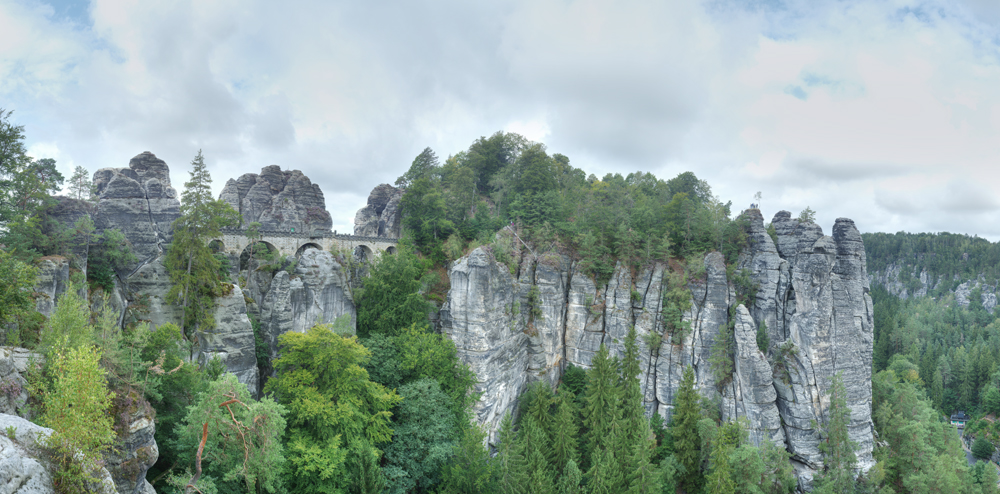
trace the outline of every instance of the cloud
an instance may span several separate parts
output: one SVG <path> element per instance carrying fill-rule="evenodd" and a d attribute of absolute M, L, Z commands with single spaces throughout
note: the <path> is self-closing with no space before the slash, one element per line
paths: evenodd
<path fill-rule="evenodd" d="M 85 10 L 77 4 L 0 0 L 0 100 L 26 128 L 32 150 L 57 149 L 59 165 L 74 163 L 88 167 L 125 166 L 131 156 L 149 149 L 171 164 L 175 186 L 184 183 L 190 159 L 202 148 L 219 190 L 226 179 L 272 164 L 303 171 L 324 189 L 336 228 L 347 231 L 373 185 L 394 181 L 424 147 L 431 146 L 442 158 L 466 148 L 475 139 L 504 128 L 541 140 L 590 174 L 647 170 L 665 179 L 688 169 L 710 182 L 721 199 L 748 204 L 755 190 L 764 192 L 764 206 L 797 211 L 810 205 L 826 225 L 839 216 L 852 216 L 863 231 L 928 230 L 950 225 L 992 237 L 986 222 L 998 214 L 990 198 L 1000 193 L 1000 6 L 987 0 L 806 1 L 680 0 L 668 2 L 573 0 L 515 0 L 494 3 L 450 1 L 335 2 L 306 0 L 292 6 L 256 0 L 186 1 L 93 0 Z"/>

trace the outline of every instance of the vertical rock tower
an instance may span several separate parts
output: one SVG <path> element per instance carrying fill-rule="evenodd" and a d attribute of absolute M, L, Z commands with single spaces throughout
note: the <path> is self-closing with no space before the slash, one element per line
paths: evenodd
<path fill-rule="evenodd" d="M 845 385 L 851 414 L 850 438 L 858 444 L 859 467 L 866 470 L 872 465 L 871 375 L 873 316 L 863 243 L 852 220 L 837 219 L 832 236 L 825 236 L 818 225 L 793 219 L 787 211 L 778 212 L 772 222 L 777 232 L 777 244 L 766 231 L 759 209 L 744 212 L 749 222 L 750 246 L 740 256 L 738 268 L 748 270 L 758 287 L 750 307 L 738 304 L 733 280 L 728 279 L 723 256 L 715 251 L 704 258 L 705 275 L 688 283 L 693 305 L 683 317 L 692 327 L 680 340 L 665 332 L 661 308 L 669 266 L 658 262 L 634 274 L 620 264 L 606 284 L 598 285 L 568 257 L 548 255 L 536 260 L 525 255 L 513 270 L 495 260 L 488 250 L 480 247 L 451 265 L 451 289 L 441 312 L 441 330 L 454 340 L 460 355 L 478 376 L 481 399 L 475 406 L 479 421 L 495 433 L 504 414 L 515 411 L 518 396 L 532 380 L 557 383 L 567 363 L 586 368 L 602 342 L 613 354 L 622 355 L 624 340 L 630 325 L 638 332 L 645 410 L 670 417 L 685 366 L 694 367 L 699 393 L 720 403 L 722 418 L 746 417 L 753 442 L 769 440 L 785 447 L 801 465 L 806 482 L 812 470 L 822 467 L 817 424 L 826 423 L 832 378 L 839 373 Z M 736 348 L 732 375 L 718 383 L 708 360 L 718 333 L 732 329 Z M 756 332 L 765 323 L 771 344 L 764 353 L 757 347 Z M 539 317 L 527 315 L 529 303 L 537 305 Z"/>

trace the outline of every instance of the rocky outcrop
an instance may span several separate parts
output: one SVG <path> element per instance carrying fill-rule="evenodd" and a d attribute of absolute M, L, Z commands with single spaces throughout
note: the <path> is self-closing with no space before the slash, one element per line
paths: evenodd
<path fill-rule="evenodd" d="M 36 310 L 45 316 L 50 317 L 54 311 L 57 300 L 65 291 L 69 282 L 69 272 L 70 264 L 67 258 L 60 256 L 48 256 L 38 259 L 35 264 L 38 269 L 35 285 L 36 299 Z"/>
<path fill-rule="evenodd" d="M 0 487 L 5 493 L 18 494 L 52 494 L 56 493 L 53 483 L 53 466 L 45 457 L 43 441 L 52 434 L 54 430 L 39 426 L 20 417 L 0 413 L 0 454 Z M 118 494 L 109 471 L 101 466 L 91 472 L 97 478 L 89 490 L 97 494 Z M 8 430 L 13 431 L 13 437 L 9 436 Z"/>
<path fill-rule="evenodd" d="M 32 364 L 39 367 L 44 363 L 44 356 L 26 349 L 17 347 L 0 347 L 0 414 L 16 415 L 28 419 L 32 418 L 31 409 L 28 405 L 28 384 L 25 376 Z"/>
<path fill-rule="evenodd" d="M 118 229 L 126 236 L 138 261 L 126 267 L 118 274 L 125 277 L 138 267 L 162 255 L 171 239 L 171 225 L 179 216 L 180 205 L 176 192 L 171 186 L 168 165 L 147 150 L 131 159 L 128 168 L 105 168 L 95 172 L 93 180 L 99 198 L 94 217 L 96 232 L 100 233 L 107 229 Z"/>
<path fill-rule="evenodd" d="M 283 171 L 275 164 L 262 169 L 260 174 L 248 173 L 236 179 L 228 180 L 220 195 L 220 199 L 228 203 L 243 215 L 243 228 L 254 222 L 259 222 L 263 231 L 292 231 L 299 232 L 330 231 L 332 224 L 332 218 L 326 209 L 324 196 L 318 184 L 314 184 L 299 170 Z"/>
<path fill-rule="evenodd" d="M 262 336 L 269 342 L 272 356 L 277 356 L 277 340 L 280 335 L 291 331 L 303 333 L 318 323 L 331 323 L 342 315 L 350 316 L 350 328 L 355 329 L 357 315 L 347 273 L 330 253 L 316 249 L 307 249 L 300 256 L 293 275 L 283 270 L 277 272 L 272 278 L 259 270 L 249 276 L 251 289 L 261 297 L 259 305 Z"/>
<path fill-rule="evenodd" d="M 737 302 L 734 280 L 729 279 L 722 254 L 710 253 L 704 259 L 704 272 L 688 280 L 692 308 L 683 316 L 691 330 L 676 335 L 664 331 L 661 305 L 670 267 L 659 262 L 633 273 L 619 264 L 607 283 L 597 284 L 570 260 L 549 254 L 547 261 L 523 260 L 513 276 L 507 266 L 496 262 L 487 248 L 478 248 L 451 266 L 451 289 L 440 315 L 440 329 L 455 342 L 461 357 L 478 376 L 481 398 L 475 409 L 479 419 L 494 433 L 503 415 L 515 411 L 517 398 L 529 382 L 540 380 L 555 384 L 567 363 L 587 368 L 602 342 L 612 354 L 621 356 L 629 326 L 635 326 L 640 348 L 641 383 L 647 412 L 670 417 L 684 368 L 692 366 L 700 394 L 719 403 L 723 418 L 746 417 L 753 442 L 768 440 L 785 445 L 808 473 L 822 465 L 815 425 L 824 423 L 829 406 L 831 378 L 840 374 L 848 391 L 847 401 L 852 413 L 850 436 L 858 446 L 859 465 L 865 469 L 872 465 L 871 374 L 873 313 L 861 236 L 850 219 L 838 219 L 829 237 L 816 224 L 799 222 L 784 211 L 774 217 L 777 245 L 767 233 L 758 210 L 748 213 L 750 245 L 739 259 L 737 268 L 747 270 L 759 289 L 746 306 Z M 713 345 L 722 331 L 732 331 L 734 357 L 732 374 L 718 381 L 709 361 Z M 772 344 L 764 352 L 757 347 L 756 333 L 765 324 Z"/>
<path fill-rule="evenodd" d="M 388 184 L 381 184 L 372 190 L 367 201 L 367 205 L 356 213 L 354 235 L 362 236 L 398 238 L 401 236 L 401 219 L 400 202 L 404 191 Z"/>
<path fill-rule="evenodd" d="M 245 299 L 242 291 L 238 286 L 230 285 L 232 291 L 215 299 L 215 310 L 214 317 L 216 324 L 214 328 L 207 330 L 198 330 L 195 335 L 198 347 L 196 358 L 201 365 L 206 365 L 209 360 L 218 357 L 226 367 L 227 371 L 235 374 L 240 382 L 248 387 L 252 394 L 256 395 L 259 388 L 259 379 L 256 356 L 254 334 L 247 312 Z"/>
<path fill-rule="evenodd" d="M 138 404 L 129 414 L 128 429 L 120 433 L 112 446 L 104 455 L 105 465 L 111 476 L 118 491 L 122 494 L 155 494 L 155 490 L 145 477 L 148 469 L 154 465 L 159 456 L 158 446 L 154 438 L 155 430 L 154 415 L 141 396 L 132 397 L 132 402 Z"/>
<path fill-rule="evenodd" d="M 92 225 L 95 209 L 94 205 L 86 201 L 74 199 L 63 196 L 58 196 L 56 205 L 51 209 L 50 217 L 72 232 L 76 232 L 69 239 L 73 267 L 82 271 L 86 274 L 90 240 L 86 231 L 76 229 L 89 221 Z"/>

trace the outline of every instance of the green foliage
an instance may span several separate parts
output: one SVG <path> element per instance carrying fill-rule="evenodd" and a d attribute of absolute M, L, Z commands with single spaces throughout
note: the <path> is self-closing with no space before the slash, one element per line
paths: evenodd
<path fill-rule="evenodd" d="M 790 454 L 781 447 L 769 441 L 764 441 L 759 448 L 749 444 L 742 444 L 729 454 L 729 462 L 733 478 L 742 480 L 736 483 L 735 492 L 739 494 L 790 494 L 794 492 L 797 485 L 795 473 L 789 461 Z"/>
<path fill-rule="evenodd" d="M 364 338 L 374 334 L 397 335 L 405 328 L 415 325 L 426 325 L 428 321 L 429 304 L 420 293 L 422 285 L 421 281 L 426 267 L 406 242 L 400 242 L 396 255 L 380 256 L 370 264 L 369 276 L 364 280 L 364 287 L 356 298 L 358 306 L 357 327 L 359 336 Z"/>
<path fill-rule="evenodd" d="M 286 455 L 288 463 L 286 483 L 289 490 L 296 492 L 327 492 L 352 486 L 378 484 L 379 474 L 370 468 L 380 454 L 376 447 L 392 439 L 391 409 L 401 401 L 400 396 L 371 381 L 363 366 L 370 357 L 369 351 L 359 344 L 356 337 L 343 337 L 324 327 L 313 327 L 306 333 L 285 333 L 278 338 L 283 354 L 273 363 L 278 375 L 266 384 L 264 393 L 272 393 L 288 410 L 288 425 Z"/>
<path fill-rule="evenodd" d="M 241 217 L 229 204 L 219 199 L 212 199 L 211 178 L 200 149 L 193 161 L 189 181 L 185 183 L 185 190 L 182 196 L 181 215 L 173 224 L 173 239 L 168 249 L 165 264 L 169 274 L 172 286 L 166 297 L 168 302 L 181 305 L 184 312 L 181 328 L 187 335 L 197 329 L 210 330 L 216 326 L 212 313 L 213 299 L 224 293 L 224 278 L 219 261 L 208 244 L 209 240 L 221 235 L 221 229 L 238 225 Z"/>
<path fill-rule="evenodd" d="M 430 178 L 431 176 L 439 166 L 439 162 L 438 158 L 432 149 L 427 147 L 415 158 L 407 172 L 395 181 L 396 186 L 405 188 L 415 181 L 421 178 Z"/>
<path fill-rule="evenodd" d="M 993 444 L 982 436 L 976 438 L 972 445 L 971 451 L 974 457 L 981 460 L 988 460 L 993 455 L 995 448 Z"/>
<path fill-rule="evenodd" d="M 811 209 L 808 205 L 804 210 L 801 211 L 797 219 L 801 223 L 815 223 L 815 211 Z"/>
<path fill-rule="evenodd" d="M 767 355 L 770 345 L 770 339 L 768 334 L 766 322 L 762 320 L 758 327 L 756 335 L 756 341 L 758 349 L 763 353 Z"/>
<path fill-rule="evenodd" d="M 116 229 L 106 229 L 102 234 L 93 240 L 93 245 L 89 247 L 87 277 L 92 286 L 102 287 L 107 292 L 111 292 L 114 288 L 114 281 L 115 273 L 123 270 L 130 264 L 135 262 L 136 258 L 127 239 L 123 233 Z"/>
<path fill-rule="evenodd" d="M 76 285 L 69 283 L 64 293 L 59 297 L 52 315 L 46 323 L 42 331 L 40 345 L 47 359 L 57 354 L 66 354 L 69 350 L 90 345 L 94 342 L 94 330 L 90 323 L 91 312 L 87 301 L 80 296 Z"/>
<path fill-rule="evenodd" d="M 394 429 L 395 439 L 385 447 L 385 472 L 389 483 L 388 491 L 392 493 L 404 493 L 416 490 L 427 491 L 440 482 L 440 467 L 448 460 L 459 438 L 456 423 L 458 419 L 449 409 L 452 402 L 451 398 L 444 394 L 435 380 L 424 378 L 402 386 L 398 391 L 403 400 L 397 408 L 394 417 Z"/>
<path fill-rule="evenodd" d="M 89 492 L 87 484 L 95 479 L 90 473 L 101 458 L 102 453 L 114 440 L 111 417 L 108 413 L 114 395 L 108 391 L 105 380 L 105 372 L 99 365 L 100 353 L 91 347 L 78 346 L 65 349 L 65 353 L 53 353 L 48 356 L 52 386 L 44 396 L 44 412 L 40 420 L 42 424 L 53 429 L 55 433 L 46 440 L 46 446 L 52 449 L 55 462 L 59 467 L 54 479 L 61 492 L 85 493 Z"/>
<path fill-rule="evenodd" d="M 69 197 L 79 200 L 87 200 L 91 198 L 93 185 L 91 180 L 89 171 L 84 167 L 77 165 L 69 181 Z"/>
<path fill-rule="evenodd" d="M 701 418 L 698 393 L 694 388 L 694 371 L 689 365 L 684 371 L 681 384 L 675 399 L 674 413 L 671 430 L 674 441 L 674 455 L 683 470 L 680 482 L 685 491 L 696 492 L 702 482 L 700 465 L 701 459 L 701 438 L 696 424 Z"/>
<path fill-rule="evenodd" d="M 728 325 L 720 325 L 719 331 L 714 340 L 709 358 L 709 361 L 716 386 L 720 391 L 732 380 L 732 376 L 735 368 L 735 340 L 732 328 Z"/>
<path fill-rule="evenodd" d="M 686 287 L 687 279 L 684 274 L 669 270 L 664 272 L 665 286 L 663 291 L 662 310 L 662 315 L 667 332 L 671 335 L 675 344 L 681 343 L 691 328 L 690 321 L 683 321 L 683 316 L 691 307 L 691 296 Z"/>
<path fill-rule="evenodd" d="M 490 451 L 485 446 L 486 433 L 478 426 L 471 423 L 474 419 L 471 415 L 466 417 L 459 441 L 454 446 L 450 460 L 444 466 L 442 470 L 442 480 L 439 492 L 443 494 L 463 494 L 473 492 L 497 492 L 493 472 L 493 466 L 490 461 Z"/>
<path fill-rule="evenodd" d="M 854 450 L 856 446 L 850 439 L 848 428 L 850 424 L 851 412 L 847 406 L 846 393 L 841 373 L 837 373 L 831 380 L 830 391 L 830 404 L 826 412 L 826 423 L 822 426 L 819 448 L 823 454 L 824 470 L 817 478 L 818 489 L 822 492 L 846 492 L 853 489 L 857 459 Z"/>
<path fill-rule="evenodd" d="M 0 249 L 0 330 L 4 331 L 4 343 L 8 344 L 20 341 L 20 334 L 21 327 L 14 324 L 23 324 L 27 317 L 33 312 L 35 304 L 32 296 L 38 269 L 15 258 L 10 251 Z M 2 129 L 2 122 L 0 122 L 0 129 Z"/>
<path fill-rule="evenodd" d="M 194 451 L 201 440 L 206 423 L 208 433 L 202 457 L 205 473 L 216 477 L 216 481 L 241 482 L 247 491 L 252 491 L 256 488 L 269 492 L 281 492 L 281 484 L 278 475 L 284 462 L 283 447 L 280 440 L 285 428 L 285 408 L 267 396 L 258 401 L 253 399 L 244 384 L 239 383 L 235 375 L 227 373 L 218 380 L 209 384 L 207 391 L 201 394 L 197 402 L 189 408 L 181 430 L 181 441 L 189 445 L 190 451 Z"/>

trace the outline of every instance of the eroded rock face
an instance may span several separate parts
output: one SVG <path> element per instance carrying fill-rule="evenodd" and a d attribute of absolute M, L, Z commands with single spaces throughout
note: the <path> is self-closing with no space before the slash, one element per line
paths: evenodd
<path fill-rule="evenodd" d="M 228 181 L 219 197 L 243 215 L 243 228 L 254 222 L 260 222 L 262 231 L 291 231 L 300 232 L 329 231 L 332 225 L 332 218 L 326 209 L 324 196 L 318 184 L 314 184 L 299 170 L 283 171 L 275 164 L 262 169 L 260 174 L 249 173 Z"/>
<path fill-rule="evenodd" d="M 0 431 L 14 430 L 14 438 L 9 437 L 6 433 L 0 434 L 0 486 L 5 493 L 20 494 L 52 494 L 56 492 L 53 485 L 53 466 L 39 452 L 45 439 L 53 433 L 52 429 L 42 427 L 20 417 L 0 413 Z M 102 466 L 91 472 L 98 479 L 90 486 L 90 490 L 96 494 L 119 494 L 110 473 Z"/>
<path fill-rule="evenodd" d="M 209 330 L 197 330 L 196 336 L 199 347 L 196 357 L 200 365 L 206 365 L 213 357 L 219 357 L 228 371 L 236 375 L 240 383 L 247 385 L 252 394 L 256 395 L 259 388 L 259 379 L 253 330 L 247 314 L 246 304 L 242 290 L 234 285 L 229 293 L 215 299 L 215 315 L 216 327 Z"/>
<path fill-rule="evenodd" d="M 680 337 L 664 332 L 661 305 L 670 267 L 658 263 L 634 273 L 618 265 L 608 282 L 598 285 L 566 258 L 553 262 L 523 261 L 516 277 L 481 247 L 454 263 L 451 269 L 451 290 L 441 312 L 440 327 L 456 344 L 460 355 L 479 377 L 481 397 L 475 408 L 479 418 L 494 434 L 503 415 L 515 411 L 517 397 L 530 381 L 541 380 L 554 384 L 568 362 L 587 369 L 602 342 L 613 355 L 622 356 L 629 326 L 635 326 L 640 350 L 641 382 L 646 410 L 669 418 L 685 367 L 693 367 L 701 395 L 718 401 L 724 418 L 746 417 L 753 442 L 768 440 L 784 445 L 805 467 L 804 474 L 822 465 L 815 425 L 825 423 L 832 377 L 840 373 L 848 391 L 847 401 L 852 413 L 850 436 L 858 445 L 859 464 L 864 470 L 872 466 L 871 373 L 873 315 L 861 236 L 850 219 L 837 219 L 831 238 L 816 225 L 792 219 L 786 211 L 774 216 L 778 244 L 767 234 L 758 210 L 747 212 L 750 223 L 750 247 L 739 257 L 738 268 L 748 270 L 759 288 L 749 306 L 739 305 L 721 253 L 709 253 L 704 260 L 705 273 L 688 282 L 693 304 L 683 318 L 691 327 Z M 736 348 L 732 375 L 718 383 L 709 362 L 712 346 L 721 331 L 732 331 Z M 756 346 L 757 327 L 765 325 L 771 342 L 765 352 Z M 530 292 L 542 317 L 532 319 L 525 314 Z"/>
<path fill-rule="evenodd" d="M 34 291 L 38 294 L 36 300 L 36 310 L 47 317 L 52 316 L 58 297 L 64 293 L 69 282 L 69 270 L 70 264 L 67 258 L 60 256 L 47 256 L 39 259 L 36 263 L 38 270 Z"/>
<path fill-rule="evenodd" d="M 163 254 L 172 236 L 171 224 L 180 216 L 178 195 L 171 185 L 168 165 L 147 150 L 131 159 L 128 168 L 107 168 L 96 171 L 93 178 L 99 199 L 94 216 L 96 233 L 100 234 L 107 229 L 119 229 L 129 241 L 138 260 L 118 273 L 123 277 L 128 276 L 137 268 Z"/>
<path fill-rule="evenodd" d="M 26 349 L 17 347 L 0 347 L 0 414 L 16 415 L 30 420 L 32 418 L 31 409 L 27 404 L 29 397 L 27 383 L 25 376 L 31 365 L 41 366 L 44 362 L 44 356 Z"/>
<path fill-rule="evenodd" d="M 159 454 L 158 447 L 154 439 L 155 429 L 154 417 L 151 409 L 140 406 L 129 416 L 129 429 L 123 434 L 116 438 L 114 445 L 104 455 L 105 465 L 111 476 L 118 491 L 123 494 L 142 494 L 156 492 L 145 478 L 147 470 L 156 463 Z M 137 397 L 141 404 L 141 397 Z"/>
<path fill-rule="evenodd" d="M 367 205 L 358 211 L 355 218 L 354 235 L 362 236 L 398 238 L 401 236 L 401 222 L 400 201 L 405 191 L 387 184 L 381 184 L 373 189 L 369 196 Z"/>
<path fill-rule="evenodd" d="M 250 277 L 250 288 L 263 300 L 259 303 L 261 331 L 263 336 L 270 344 L 272 358 L 277 356 L 278 336 L 291 331 L 303 333 L 318 323 L 331 323 L 344 314 L 350 316 L 350 325 L 353 330 L 356 326 L 357 315 L 346 272 L 330 253 L 316 249 L 307 249 L 300 256 L 293 276 L 285 271 L 279 271 L 271 278 L 268 274 L 257 272 Z"/>

